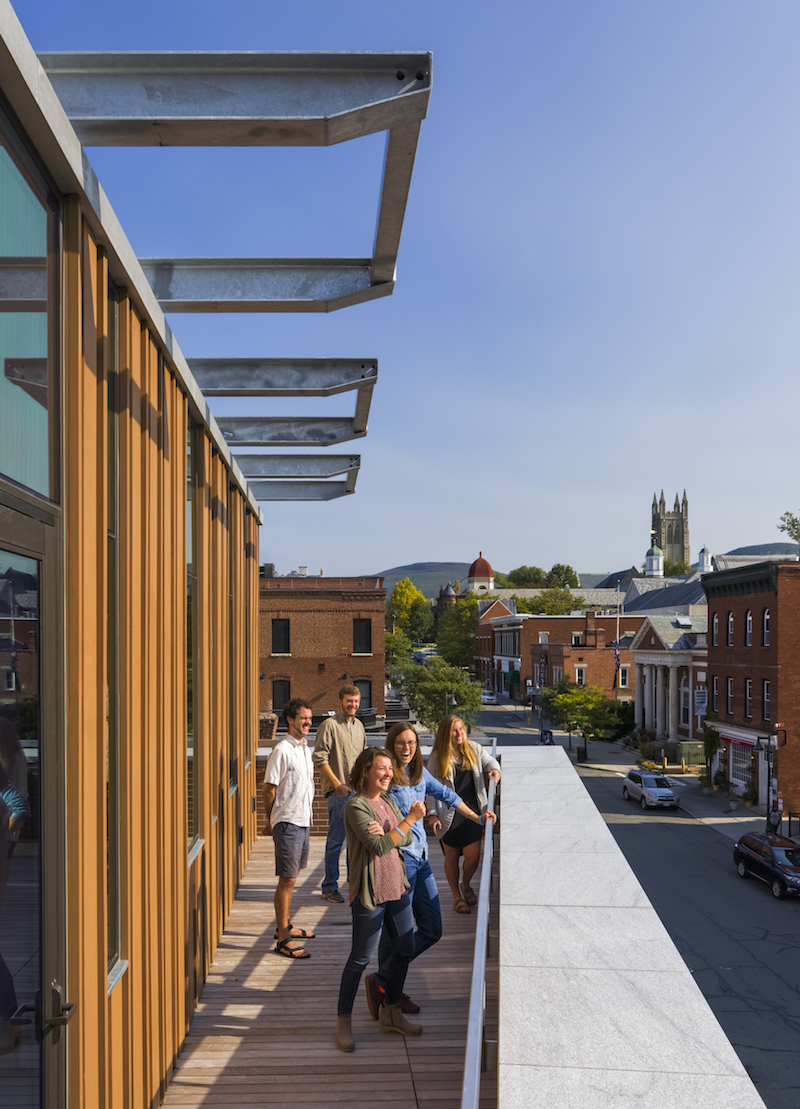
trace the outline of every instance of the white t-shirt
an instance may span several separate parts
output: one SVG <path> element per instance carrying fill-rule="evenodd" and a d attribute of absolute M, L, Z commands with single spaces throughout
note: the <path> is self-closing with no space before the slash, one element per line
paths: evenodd
<path fill-rule="evenodd" d="M 314 792 L 313 770 L 311 750 L 308 744 L 288 736 L 276 745 L 269 757 L 262 782 L 276 786 L 275 800 L 270 817 L 271 825 L 286 822 L 302 827 L 310 827 L 312 819 L 312 807 Z"/>

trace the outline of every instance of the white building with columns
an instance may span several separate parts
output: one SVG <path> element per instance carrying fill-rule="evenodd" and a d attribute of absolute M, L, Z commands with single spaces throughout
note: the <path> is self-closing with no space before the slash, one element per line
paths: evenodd
<path fill-rule="evenodd" d="M 637 731 L 653 732 L 657 739 L 673 743 L 702 739 L 701 722 L 695 713 L 695 691 L 707 689 L 707 615 L 654 615 L 646 618 L 631 644 L 635 667 L 635 727 Z"/>

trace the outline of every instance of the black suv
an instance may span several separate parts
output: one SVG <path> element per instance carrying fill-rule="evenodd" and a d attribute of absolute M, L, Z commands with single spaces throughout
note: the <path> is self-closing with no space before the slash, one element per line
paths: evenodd
<path fill-rule="evenodd" d="M 793 840 L 773 833 L 752 833 L 743 836 L 734 845 L 734 861 L 740 876 L 745 879 L 752 874 L 769 884 L 773 896 L 779 899 L 785 898 L 788 893 L 800 894 L 800 846 Z"/>

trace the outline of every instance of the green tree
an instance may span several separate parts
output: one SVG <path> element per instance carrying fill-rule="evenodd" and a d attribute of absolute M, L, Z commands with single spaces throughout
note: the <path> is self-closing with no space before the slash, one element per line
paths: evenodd
<path fill-rule="evenodd" d="M 474 650 L 475 628 L 477 617 L 477 597 L 472 593 L 468 593 L 464 599 L 446 609 L 439 619 L 436 634 L 436 642 L 439 655 L 452 666 L 471 668 L 474 664 Z"/>
<path fill-rule="evenodd" d="M 778 530 L 788 535 L 791 540 L 800 544 L 800 517 L 788 511 L 781 516 L 778 526 Z"/>
<path fill-rule="evenodd" d="M 433 612 L 430 604 L 424 596 L 414 597 L 411 604 L 406 623 L 406 634 L 412 642 L 427 640 L 433 628 L 434 620 Z"/>
<path fill-rule="evenodd" d="M 433 733 L 443 717 L 451 712 L 461 717 L 470 729 L 482 707 L 480 687 L 469 679 L 463 669 L 449 665 L 442 657 L 432 656 L 423 665 L 410 667 L 398 680 L 398 685 L 416 716 Z"/>
<path fill-rule="evenodd" d="M 394 633 L 385 632 L 385 667 L 393 682 L 396 680 L 396 674 L 405 672 L 411 665 L 411 656 L 412 648 L 410 640 L 401 632 Z"/>
<path fill-rule="evenodd" d="M 544 716 L 563 730 L 578 731 L 585 739 L 601 738 L 618 727 L 620 723 L 620 716 L 613 711 L 613 702 L 608 702 L 600 688 L 588 686 L 580 686 L 564 681 L 554 686 L 546 687 L 542 692 L 542 701 Z"/>
<path fill-rule="evenodd" d="M 572 595 L 568 589 L 553 589 L 545 589 L 537 596 L 529 598 L 519 598 L 514 596 L 518 613 L 525 613 L 555 615 L 564 615 L 574 611 L 586 608 L 586 603 L 580 595 Z"/>
<path fill-rule="evenodd" d="M 579 588 L 580 584 L 578 576 L 572 567 L 566 564 L 554 564 L 547 575 L 545 584 L 551 588 L 559 587 L 563 589 L 570 588 Z"/>
<path fill-rule="evenodd" d="M 664 576 L 669 577 L 688 574 L 692 574 L 692 569 L 690 565 L 684 561 L 678 561 L 674 562 L 665 558 L 664 565 Z"/>
<path fill-rule="evenodd" d="M 501 589 L 510 588 L 509 580 L 507 575 L 499 571 L 495 570 L 494 573 L 494 582 L 495 588 Z"/>
<path fill-rule="evenodd" d="M 523 565 L 511 571 L 507 576 L 509 587 L 524 588 L 535 588 L 545 586 L 547 576 L 541 568 L 534 566 L 527 566 Z"/>
<path fill-rule="evenodd" d="M 420 600 L 427 604 L 425 597 L 407 576 L 396 583 L 387 605 L 389 617 L 393 624 L 392 631 L 399 631 L 409 636 L 408 623 L 414 602 Z"/>

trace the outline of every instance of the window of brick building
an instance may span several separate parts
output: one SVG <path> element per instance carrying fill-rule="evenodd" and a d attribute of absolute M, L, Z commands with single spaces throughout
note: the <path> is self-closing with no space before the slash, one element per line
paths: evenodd
<path fill-rule="evenodd" d="M 618 681 L 619 688 L 629 688 L 629 666 L 620 666 L 619 673 L 619 683 Z"/>
<path fill-rule="evenodd" d="M 290 700 L 290 681 L 281 679 L 272 681 L 273 701 L 273 712 L 280 713 L 288 700 Z"/>
<path fill-rule="evenodd" d="M 718 709 L 718 676 L 712 676 L 712 708 L 715 713 Z"/>
<path fill-rule="evenodd" d="M 688 726 L 690 721 L 690 711 L 689 688 L 688 678 L 684 677 L 681 682 L 680 687 L 680 714 L 681 724 Z"/>
<path fill-rule="evenodd" d="M 580 686 L 585 685 L 585 667 L 579 665 L 576 669 L 576 684 Z"/>
<path fill-rule="evenodd" d="M 582 634 L 573 632 L 572 635 L 572 646 L 578 646 L 582 645 Z"/>
<path fill-rule="evenodd" d="M 545 644 L 549 643 L 549 632 L 540 632 L 538 635 L 538 642 L 541 644 Z"/>
<path fill-rule="evenodd" d="M 752 644 L 752 614 L 751 610 L 747 610 L 745 620 L 745 646 L 750 647 Z"/>
<path fill-rule="evenodd" d="M 372 623 L 370 619 L 353 618 L 353 654 L 372 654 Z"/>
<path fill-rule="evenodd" d="M 290 654 L 290 648 L 289 619 L 280 619 L 272 618 L 272 654 Z"/>
<path fill-rule="evenodd" d="M 748 719 L 752 717 L 752 680 L 748 679 L 745 679 L 745 715 Z"/>
<path fill-rule="evenodd" d="M 359 707 L 361 709 L 372 708 L 372 682 L 369 680 L 357 680 L 353 683 L 359 691 L 361 696 Z"/>
<path fill-rule="evenodd" d="M 711 646 L 718 646 L 718 629 L 719 623 L 718 618 L 718 614 L 714 612 L 712 620 L 712 625 Z"/>
<path fill-rule="evenodd" d="M 770 680 L 762 680 L 762 717 L 765 721 L 770 719 Z"/>
<path fill-rule="evenodd" d="M 763 610 L 762 621 L 762 646 L 770 646 L 770 611 L 768 608 Z"/>
<path fill-rule="evenodd" d="M 726 680 L 726 712 L 729 716 L 733 714 L 733 678 L 729 676 Z"/>
<path fill-rule="evenodd" d="M 729 612 L 727 616 L 727 625 L 726 644 L 729 648 L 733 646 L 734 626 L 734 620 L 733 613 Z"/>

